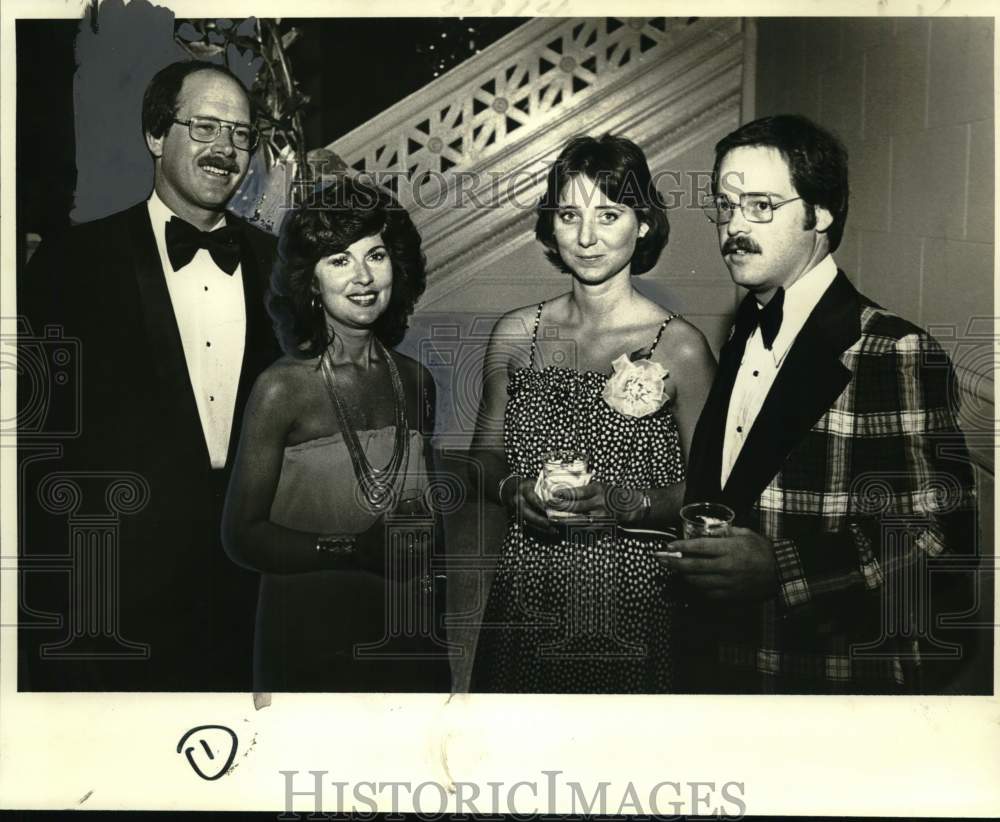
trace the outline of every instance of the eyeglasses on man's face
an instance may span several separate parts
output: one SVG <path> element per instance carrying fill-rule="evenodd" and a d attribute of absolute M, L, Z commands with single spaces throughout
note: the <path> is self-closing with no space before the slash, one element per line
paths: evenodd
<path fill-rule="evenodd" d="M 229 129 L 232 143 L 235 148 L 246 151 L 252 151 L 257 145 L 259 138 L 259 133 L 255 128 L 248 124 L 222 120 L 215 118 L 198 116 L 185 120 L 173 119 L 175 123 L 187 126 L 192 140 L 203 143 L 212 143 L 217 139 L 223 129 Z"/>
<path fill-rule="evenodd" d="M 739 203 L 735 203 L 725 195 L 718 194 L 711 197 L 701 206 L 709 221 L 720 225 L 729 223 L 737 207 L 747 221 L 755 223 L 767 223 L 772 221 L 774 212 L 779 208 L 789 203 L 802 199 L 800 196 L 781 201 L 776 201 L 773 194 L 758 192 L 746 192 L 739 195 Z"/>

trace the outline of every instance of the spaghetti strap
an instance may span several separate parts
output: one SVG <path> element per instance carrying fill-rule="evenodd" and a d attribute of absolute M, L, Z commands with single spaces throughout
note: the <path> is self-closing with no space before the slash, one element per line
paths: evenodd
<path fill-rule="evenodd" d="M 650 349 L 650 356 L 655 351 L 665 329 L 671 320 L 678 318 L 680 315 L 671 312 L 668 317 L 662 322 L 659 328 L 654 341 Z"/>
<path fill-rule="evenodd" d="M 533 369 L 537 335 L 542 309 L 545 304 L 543 300 L 537 307 L 529 354 L 529 362 L 528 367 Z"/>

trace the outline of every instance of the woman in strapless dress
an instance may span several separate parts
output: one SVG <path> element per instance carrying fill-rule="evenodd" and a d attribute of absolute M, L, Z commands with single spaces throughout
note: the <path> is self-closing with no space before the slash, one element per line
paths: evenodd
<path fill-rule="evenodd" d="M 249 398 L 223 520 L 223 542 L 232 560 L 261 574 L 254 652 L 255 691 L 445 691 L 451 689 L 447 649 L 440 632 L 442 593 L 433 563 L 444 555 L 433 507 L 430 441 L 434 420 L 435 386 L 427 369 L 391 348 L 401 340 L 426 280 L 421 239 L 407 213 L 385 190 L 345 176 L 324 191 L 319 203 L 290 212 L 283 224 L 267 304 L 285 355 L 260 375 Z"/>

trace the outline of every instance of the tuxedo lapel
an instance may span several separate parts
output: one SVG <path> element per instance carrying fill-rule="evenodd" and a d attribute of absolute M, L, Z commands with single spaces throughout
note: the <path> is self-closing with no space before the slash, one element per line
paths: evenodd
<path fill-rule="evenodd" d="M 795 340 L 750 431 L 723 491 L 723 497 L 739 516 L 753 504 L 776 475 L 787 457 L 845 388 L 853 374 L 840 362 L 840 355 L 860 338 L 860 297 L 844 273 L 839 271 L 836 278 L 820 300 Z"/>
<path fill-rule="evenodd" d="M 159 399 L 169 411 L 168 418 L 176 422 L 178 440 L 186 445 L 185 452 L 195 444 L 206 469 L 211 465 L 188 372 L 183 348 L 146 204 L 140 203 L 127 211 L 125 216 L 128 224 L 127 241 L 130 246 L 133 269 L 138 289 L 143 321 L 147 332 L 151 353 L 150 367 L 154 369 L 160 389 Z"/>
<path fill-rule="evenodd" d="M 701 501 L 718 500 L 721 495 L 720 479 L 725 428 L 730 398 L 748 338 L 748 330 L 745 326 L 745 309 L 741 303 L 730 338 L 721 349 L 718 369 L 695 430 L 690 451 L 686 493 L 686 501 Z"/>

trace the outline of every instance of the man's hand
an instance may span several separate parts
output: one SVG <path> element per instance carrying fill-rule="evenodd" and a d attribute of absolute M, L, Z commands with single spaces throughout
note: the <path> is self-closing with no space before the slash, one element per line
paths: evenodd
<path fill-rule="evenodd" d="M 729 537 L 681 540 L 670 543 L 670 551 L 682 553 L 680 557 L 657 555 L 658 561 L 667 568 L 683 575 L 689 586 L 712 599 L 765 599 L 773 595 L 777 588 L 776 562 L 772 543 L 752 530 L 733 527 Z"/>

